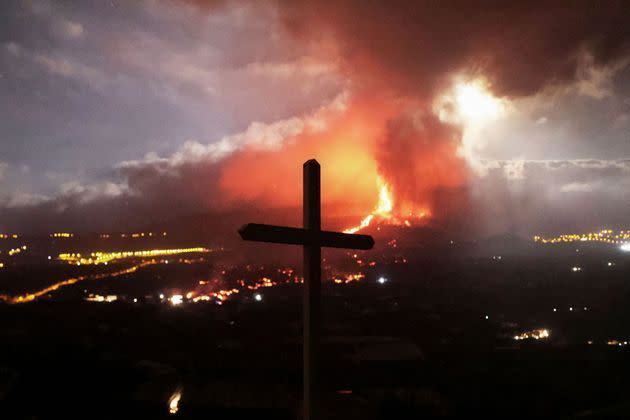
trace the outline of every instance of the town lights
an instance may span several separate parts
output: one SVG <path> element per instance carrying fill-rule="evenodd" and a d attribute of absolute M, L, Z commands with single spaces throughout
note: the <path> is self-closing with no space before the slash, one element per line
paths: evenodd
<path fill-rule="evenodd" d="M 189 248 L 167 249 L 159 249 L 135 251 L 92 252 L 90 258 L 82 258 L 80 253 L 63 253 L 58 256 L 59 260 L 72 264 L 81 265 L 79 264 L 89 265 L 103 263 L 116 260 L 134 258 L 149 258 L 191 253 L 208 253 L 213 251 L 210 249 L 199 247 L 193 247 Z M 168 260 L 164 260 L 164 264 L 168 264 Z"/>
<path fill-rule="evenodd" d="M 522 340 L 531 339 L 538 340 L 542 339 L 546 339 L 550 337 L 550 331 L 547 329 L 535 329 L 535 330 L 523 332 L 514 336 L 514 340 L 518 341 Z"/>
<path fill-rule="evenodd" d="M 533 237 L 534 242 L 545 244 L 572 243 L 573 242 L 596 242 L 612 244 L 621 244 L 620 249 L 626 252 L 630 252 L 630 242 L 626 242 L 630 239 L 630 231 L 628 230 L 613 231 L 609 229 L 605 229 L 597 232 L 590 232 L 579 234 L 562 234 L 555 237 L 544 237 L 537 235 Z"/>

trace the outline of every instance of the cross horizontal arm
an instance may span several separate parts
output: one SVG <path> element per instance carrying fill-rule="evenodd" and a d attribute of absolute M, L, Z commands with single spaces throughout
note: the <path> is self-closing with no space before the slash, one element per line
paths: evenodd
<path fill-rule="evenodd" d="M 300 245 L 312 245 L 326 247 L 367 250 L 374 246 L 374 241 L 372 237 L 367 235 L 345 234 L 345 233 L 326 231 L 315 231 L 299 228 L 250 223 L 243 226 L 239 231 L 240 236 L 245 240 L 276 243 Z"/>

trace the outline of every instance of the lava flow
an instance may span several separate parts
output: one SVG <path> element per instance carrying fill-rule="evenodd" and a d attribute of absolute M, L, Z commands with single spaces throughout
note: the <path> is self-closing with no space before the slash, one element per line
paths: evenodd
<path fill-rule="evenodd" d="M 362 219 L 359 225 L 344 230 L 344 233 L 353 234 L 368 227 L 375 218 L 382 221 L 383 223 L 391 225 L 400 225 L 411 226 L 410 219 L 423 219 L 428 215 L 426 209 L 416 214 L 410 213 L 407 218 L 399 217 L 393 213 L 394 203 L 392 193 L 388 184 L 379 176 L 377 178 L 377 182 L 379 190 L 379 199 L 376 207 L 371 213 Z"/>

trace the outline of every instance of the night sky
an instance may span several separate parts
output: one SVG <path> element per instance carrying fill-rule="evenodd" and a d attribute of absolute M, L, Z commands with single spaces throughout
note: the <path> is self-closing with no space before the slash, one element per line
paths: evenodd
<path fill-rule="evenodd" d="M 623 2 L 544 2 L 508 7 L 502 3 L 329 1 L 80 1 L 4 0 L 0 8 L 0 231 L 113 230 L 121 219 L 138 224 L 206 211 L 227 213 L 244 208 L 270 210 L 299 206 L 301 161 L 314 157 L 322 163 L 325 206 L 330 216 L 362 216 L 377 206 L 379 182 L 388 184 L 394 200 L 393 214 L 430 213 L 422 223 L 453 227 L 452 219 L 465 219 L 476 235 L 511 231 L 522 234 L 603 227 L 628 227 L 630 219 L 630 8 Z"/>

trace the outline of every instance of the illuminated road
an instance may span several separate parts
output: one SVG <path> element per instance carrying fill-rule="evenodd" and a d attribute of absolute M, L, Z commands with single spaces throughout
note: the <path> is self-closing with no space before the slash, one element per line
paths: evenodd
<path fill-rule="evenodd" d="M 158 263 L 159 261 L 151 259 L 153 260 L 144 261 L 140 263 L 124 269 L 111 272 L 79 276 L 66 279 L 58 282 L 40 290 L 21 295 L 14 296 L 6 295 L 0 295 L 0 300 L 10 304 L 17 304 L 31 302 L 37 300 L 37 299 L 61 288 L 75 284 L 87 280 L 97 280 L 116 277 L 134 272 L 141 268 Z"/>
<path fill-rule="evenodd" d="M 93 265 L 103 264 L 107 265 L 107 263 L 116 260 L 134 258 L 144 258 L 193 253 L 211 253 L 213 250 L 201 247 L 195 247 L 191 248 L 159 249 L 135 251 L 100 252 L 92 252 L 89 257 L 82 256 L 80 253 L 67 253 L 59 254 L 58 259 L 70 264 L 81 265 Z"/>

